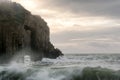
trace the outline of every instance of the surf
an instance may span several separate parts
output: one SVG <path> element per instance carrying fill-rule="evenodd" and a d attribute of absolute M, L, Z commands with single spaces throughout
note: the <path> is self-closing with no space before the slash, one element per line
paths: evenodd
<path fill-rule="evenodd" d="M 56 59 L 52 59 L 44 58 L 42 61 L 34 62 L 31 61 L 30 56 L 26 55 L 25 57 L 24 55 L 24 60 L 23 62 L 19 62 L 15 61 L 15 60 L 8 64 L 2 65 L 0 65 L 0 80 L 120 80 L 120 72 L 119 57 L 120 55 L 113 55 L 111 58 L 111 55 L 80 55 L 82 54 L 78 55 L 72 54 L 74 55 L 66 55 L 63 57 Z"/>

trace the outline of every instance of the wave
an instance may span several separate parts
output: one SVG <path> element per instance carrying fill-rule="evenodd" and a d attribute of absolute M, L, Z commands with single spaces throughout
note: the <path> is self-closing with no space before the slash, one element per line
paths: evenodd
<path fill-rule="evenodd" d="M 106 58 L 106 55 L 96 56 L 98 55 L 80 55 L 82 56 L 76 55 L 69 55 L 61 58 L 55 59 L 49 59 L 45 58 L 41 61 L 35 62 L 30 62 L 32 61 L 28 58 L 30 57 L 25 58 L 25 59 L 24 63 L 19 62 L 19 63 L 14 60 L 10 64 L 0 65 L 0 80 L 120 80 L 120 64 L 119 66 L 120 61 L 118 60 L 120 60 L 118 55 L 116 56 L 115 54 L 113 57 L 109 56 L 109 58 Z M 98 67 L 99 66 L 101 67 Z"/>
<path fill-rule="evenodd" d="M 110 69 L 98 67 L 94 68 L 86 67 L 88 68 L 84 68 L 81 74 L 74 74 L 75 72 L 70 76 L 72 76 L 71 79 L 68 80 L 120 80 L 120 71 L 115 71 Z M 69 79 L 64 79 L 67 80 Z"/>
<path fill-rule="evenodd" d="M 16 63 L 13 64 L 4 66 L 0 66 L 0 80 L 120 80 L 120 71 L 118 70 L 114 70 L 105 68 L 97 67 L 88 67 L 81 69 L 83 68 L 59 68 L 61 69 L 56 68 L 46 67 L 48 68 L 39 66 L 37 68 L 33 66 L 31 67 L 25 67 L 24 64 L 14 64 Z"/>

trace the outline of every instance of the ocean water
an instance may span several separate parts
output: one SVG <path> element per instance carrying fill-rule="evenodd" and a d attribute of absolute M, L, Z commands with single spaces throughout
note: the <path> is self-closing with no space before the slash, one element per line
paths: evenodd
<path fill-rule="evenodd" d="M 2 65 L 0 65 L 0 80 L 120 80 L 120 54 L 67 54 L 63 57 L 61 57 L 57 59 L 49 59 L 45 58 L 41 61 L 35 62 L 30 61 L 30 57 L 29 56 L 25 56 L 24 63 L 20 62 L 16 62 L 15 60 L 11 61 L 11 63 Z"/>

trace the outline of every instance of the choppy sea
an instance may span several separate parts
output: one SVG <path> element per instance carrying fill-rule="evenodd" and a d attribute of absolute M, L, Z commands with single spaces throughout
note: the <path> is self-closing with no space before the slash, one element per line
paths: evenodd
<path fill-rule="evenodd" d="M 2 65 L 0 65 L 0 80 L 120 80 L 120 54 L 66 54 L 65 56 L 55 59 L 50 59 L 44 58 L 42 61 L 34 62 L 29 61 L 29 58 L 27 62 L 27 59 L 26 62 L 22 63 L 14 61 L 11 61 L 11 63 Z"/>

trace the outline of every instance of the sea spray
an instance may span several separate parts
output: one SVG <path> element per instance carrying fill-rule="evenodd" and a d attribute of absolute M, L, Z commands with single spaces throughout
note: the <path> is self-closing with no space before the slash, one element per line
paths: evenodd
<path fill-rule="evenodd" d="M 24 65 L 27 67 L 33 66 L 32 65 L 31 57 L 29 55 L 25 55 L 24 58 Z"/>
<path fill-rule="evenodd" d="M 119 64 L 119 58 L 118 58 L 120 55 L 115 55 L 111 57 L 111 55 L 77 55 L 65 55 L 65 57 L 64 58 L 56 59 L 49 59 L 45 58 L 41 61 L 38 61 L 37 65 L 35 61 L 29 68 L 29 65 L 25 66 L 27 65 L 25 64 L 30 62 L 30 57 L 27 56 L 28 62 L 18 63 L 20 62 L 13 61 L 9 64 L 1 65 L 0 68 L 0 80 L 120 80 L 120 68 L 118 62 Z M 107 58 L 107 59 L 105 58 L 106 56 Z M 112 60 L 113 58 L 113 62 Z"/>

